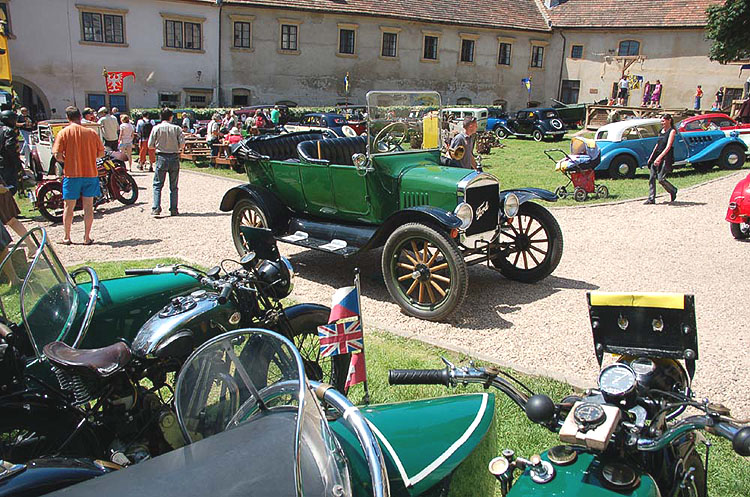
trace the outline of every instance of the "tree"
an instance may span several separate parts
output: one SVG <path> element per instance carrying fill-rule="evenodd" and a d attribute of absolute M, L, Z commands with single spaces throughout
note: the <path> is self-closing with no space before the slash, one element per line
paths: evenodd
<path fill-rule="evenodd" d="M 723 3 L 710 6 L 706 9 L 707 16 L 706 37 L 713 41 L 709 54 L 710 59 L 723 63 L 731 62 L 750 58 L 750 0 L 727 0 Z"/>

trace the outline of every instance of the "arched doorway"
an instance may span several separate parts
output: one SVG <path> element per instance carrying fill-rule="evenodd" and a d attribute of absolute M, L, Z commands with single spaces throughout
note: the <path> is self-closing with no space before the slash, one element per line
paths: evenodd
<path fill-rule="evenodd" d="M 36 121 L 50 118 L 50 110 L 49 103 L 46 97 L 37 86 L 30 83 L 22 78 L 14 77 L 13 88 L 18 98 L 20 105 L 29 109 L 29 113 Z"/>

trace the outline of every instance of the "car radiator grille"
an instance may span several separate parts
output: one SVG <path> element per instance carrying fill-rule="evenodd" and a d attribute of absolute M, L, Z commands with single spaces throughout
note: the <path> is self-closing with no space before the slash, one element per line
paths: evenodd
<path fill-rule="evenodd" d="M 401 203 L 402 208 L 406 208 L 424 205 L 429 205 L 429 197 L 428 193 L 418 192 L 402 192 Z"/>
<path fill-rule="evenodd" d="M 465 201 L 473 208 L 474 214 L 474 219 L 466 234 L 471 235 L 482 233 L 489 231 L 494 231 L 497 227 L 500 204 L 499 195 L 499 184 L 486 184 L 481 186 L 473 187 L 468 188 L 465 195 Z"/>

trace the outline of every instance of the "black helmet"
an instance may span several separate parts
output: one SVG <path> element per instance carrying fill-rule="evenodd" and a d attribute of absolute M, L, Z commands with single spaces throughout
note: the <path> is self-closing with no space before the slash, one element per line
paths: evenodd
<path fill-rule="evenodd" d="M 17 120 L 17 115 L 14 111 L 10 110 L 7 110 L 0 112 L 0 121 L 7 126 L 12 127 L 16 126 Z"/>

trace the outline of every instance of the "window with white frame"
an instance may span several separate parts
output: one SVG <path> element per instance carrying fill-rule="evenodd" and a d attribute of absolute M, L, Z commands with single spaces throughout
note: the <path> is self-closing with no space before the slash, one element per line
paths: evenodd
<path fill-rule="evenodd" d="M 96 43 L 118 45 L 125 45 L 125 15 L 127 11 L 123 10 L 107 9 L 96 9 L 88 7 L 79 6 L 80 12 L 81 36 L 81 41 L 87 43 Z"/>

